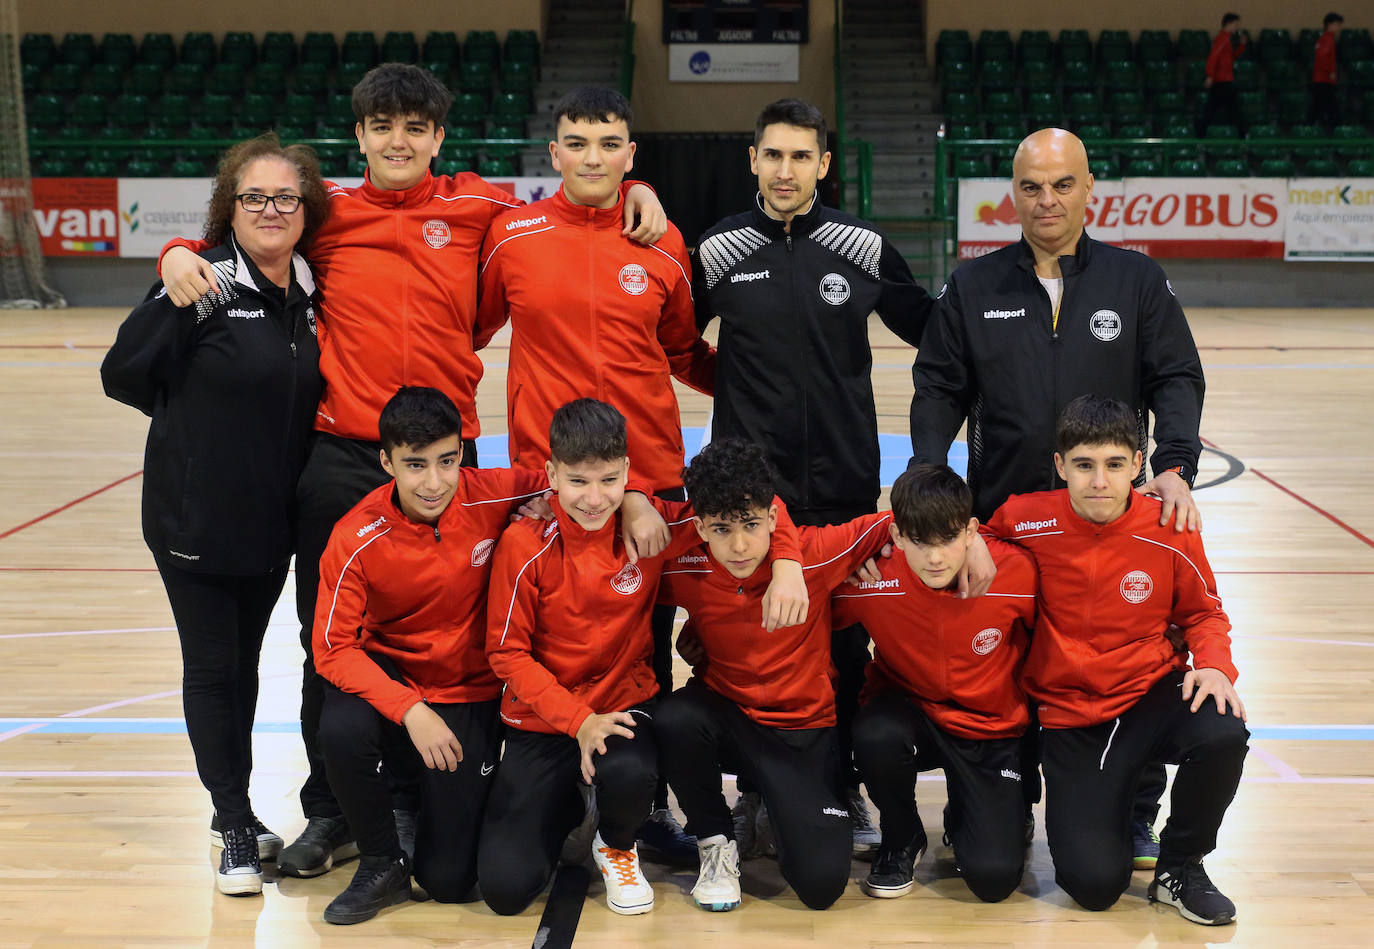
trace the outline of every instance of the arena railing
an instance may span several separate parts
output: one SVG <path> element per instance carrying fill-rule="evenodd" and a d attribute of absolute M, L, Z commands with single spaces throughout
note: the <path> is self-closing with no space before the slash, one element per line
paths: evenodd
<path fill-rule="evenodd" d="M 636 26 L 634 18 L 634 0 L 627 0 L 623 28 L 622 51 L 619 80 L 619 89 L 622 95 L 629 101 L 632 97 L 635 63 L 634 45 Z"/>

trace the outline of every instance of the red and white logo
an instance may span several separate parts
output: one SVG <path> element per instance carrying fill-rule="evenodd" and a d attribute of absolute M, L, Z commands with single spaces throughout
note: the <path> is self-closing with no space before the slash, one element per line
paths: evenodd
<path fill-rule="evenodd" d="M 438 249 L 444 247 L 450 243 L 451 237 L 451 232 L 448 224 L 444 221 L 436 219 L 431 219 L 424 222 L 422 226 L 422 232 L 424 240 L 431 248 Z"/>
<path fill-rule="evenodd" d="M 974 636 L 972 642 L 972 649 L 975 654 L 982 656 L 987 655 L 997 648 L 1003 640 L 1002 630 L 995 628 L 988 628 L 981 631 Z"/>
<path fill-rule="evenodd" d="M 617 593 L 628 596 L 639 590 L 642 584 L 642 574 L 637 565 L 628 563 L 611 579 L 611 586 Z"/>
<path fill-rule="evenodd" d="M 1153 582 L 1150 576 L 1143 571 L 1135 570 L 1126 574 L 1121 581 L 1120 590 L 1121 594 L 1126 601 L 1133 604 L 1139 604 L 1148 599 L 1153 590 Z"/>
<path fill-rule="evenodd" d="M 637 264 L 626 264 L 619 272 L 619 283 L 624 291 L 632 295 L 642 295 L 648 288 L 648 276 L 645 268 Z"/>
<path fill-rule="evenodd" d="M 474 546 L 471 555 L 471 565 L 474 567 L 479 567 L 485 564 L 490 558 L 497 541 L 493 538 L 488 538 L 481 541 Z"/>

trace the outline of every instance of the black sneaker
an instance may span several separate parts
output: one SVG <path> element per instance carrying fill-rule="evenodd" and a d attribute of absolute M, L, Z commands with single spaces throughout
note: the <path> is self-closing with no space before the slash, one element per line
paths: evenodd
<path fill-rule="evenodd" d="M 915 865 L 919 862 L 927 847 L 927 839 L 923 829 L 919 831 L 906 848 L 896 849 L 883 844 L 879 847 L 870 872 L 863 884 L 864 891 L 874 898 L 895 898 L 903 896 L 910 892 L 913 886 Z"/>
<path fill-rule="evenodd" d="M 1150 901 L 1175 906 L 1185 919 L 1204 925 L 1223 925 L 1235 922 L 1235 905 L 1213 885 L 1203 867 L 1201 857 L 1191 857 L 1181 864 L 1158 863 L 1154 879 L 1148 887 L 1147 896 Z"/>
<path fill-rule="evenodd" d="M 653 811 L 638 831 L 637 838 L 640 845 L 639 852 L 641 857 L 674 866 L 690 866 L 698 863 L 699 855 L 697 838 L 686 833 L 669 809 L 661 808 Z"/>
<path fill-rule="evenodd" d="M 320 875 L 331 869 L 334 863 L 357 856 L 359 852 L 347 823 L 341 818 L 312 817 L 308 819 L 307 826 L 295 840 L 281 851 L 278 857 L 278 864 L 281 874 L 298 877 L 312 877 Z"/>
<path fill-rule="evenodd" d="M 263 877 L 258 850 L 256 828 L 248 826 L 240 828 L 226 828 L 221 833 L 222 848 L 216 884 L 219 892 L 230 895 L 254 895 L 262 893 Z"/>
<path fill-rule="evenodd" d="M 252 825 L 258 845 L 259 859 L 263 861 L 275 860 L 282 850 L 284 842 L 281 837 L 267 828 L 257 816 L 252 814 Z M 212 817 L 210 828 L 211 846 L 218 848 L 225 847 L 218 814 L 214 813 Z"/>
<path fill-rule="evenodd" d="M 1133 869 L 1152 869 L 1156 867 L 1160 851 L 1159 836 L 1151 823 L 1143 821 L 1132 821 Z"/>
<path fill-rule="evenodd" d="M 384 908 L 410 900 L 410 867 L 405 858 L 363 856 L 349 886 L 325 908 L 323 916 L 326 922 L 342 925 L 356 924 L 373 918 Z"/>

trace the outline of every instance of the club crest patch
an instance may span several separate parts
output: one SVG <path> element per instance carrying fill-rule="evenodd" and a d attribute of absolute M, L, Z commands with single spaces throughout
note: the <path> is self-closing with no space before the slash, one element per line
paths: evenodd
<path fill-rule="evenodd" d="M 643 294 L 648 288 L 648 276 L 645 268 L 637 264 L 626 264 L 619 272 L 619 282 L 621 287 L 626 293 L 636 296 Z"/>
<path fill-rule="evenodd" d="M 439 249 L 449 244 L 451 239 L 451 232 L 448 224 L 442 220 L 431 219 L 424 222 L 422 226 L 422 234 L 425 241 L 431 248 Z"/>
<path fill-rule="evenodd" d="M 612 587 L 617 593 L 628 596 L 639 590 L 642 584 L 642 574 L 637 565 L 627 563 L 611 580 Z"/>
<path fill-rule="evenodd" d="M 479 567 L 485 564 L 490 558 L 497 541 L 493 538 L 487 538 L 477 543 L 474 547 L 471 554 L 471 565 L 475 567 Z"/>
<path fill-rule="evenodd" d="M 1003 637 L 1002 630 L 995 628 L 988 628 L 981 631 L 974 636 L 972 642 L 972 649 L 975 654 L 982 656 L 987 655 L 997 648 Z"/>
<path fill-rule="evenodd" d="M 1126 574 L 1121 581 L 1120 590 L 1121 594 L 1126 601 L 1133 604 L 1140 604 L 1150 597 L 1153 590 L 1153 580 L 1145 571 L 1135 570 Z"/>
<path fill-rule="evenodd" d="M 1120 315 L 1115 311 L 1108 309 L 1104 309 L 1093 312 L 1090 322 L 1090 328 L 1093 335 L 1101 341 L 1112 341 L 1119 337 L 1122 327 L 1122 321 Z"/>
<path fill-rule="evenodd" d="M 841 305 L 849 299 L 851 292 L 850 285 L 844 276 L 833 272 L 825 275 L 821 280 L 819 286 L 819 291 L 823 300 L 832 305 Z"/>

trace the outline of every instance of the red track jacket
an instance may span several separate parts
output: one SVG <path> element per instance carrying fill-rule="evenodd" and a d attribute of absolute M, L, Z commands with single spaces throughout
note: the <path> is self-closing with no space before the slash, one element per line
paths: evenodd
<path fill-rule="evenodd" d="M 574 735 L 587 716 L 623 710 L 654 695 L 659 689 L 652 670 L 653 645 L 650 618 L 661 573 L 668 561 L 699 542 L 689 503 L 651 499 L 671 528 L 673 539 L 661 555 L 629 564 L 621 541 L 619 512 L 603 529 L 590 534 L 553 504 L 559 518 L 551 522 L 519 521 L 504 533 L 496 552 L 490 587 L 486 651 L 492 667 L 507 685 L 500 712 L 506 724 L 528 731 Z M 795 528 L 780 513 L 780 523 L 771 548 L 773 557 L 800 560 Z"/>
<path fill-rule="evenodd" d="M 453 177 L 428 175 L 412 189 L 397 191 L 376 188 L 368 181 L 352 189 L 329 183 L 330 217 L 307 252 L 318 286 L 320 369 L 326 384 L 314 425 L 317 430 L 352 439 L 377 441 L 380 410 L 401 385 L 431 386 L 446 392 L 461 412 L 464 438 L 476 438 L 480 431 L 474 395 L 483 370 L 473 342 L 479 252 L 490 222 L 498 213 L 522 204 L 521 200 L 468 172 Z M 176 240 L 167 246 L 204 247 L 200 242 Z"/>
<path fill-rule="evenodd" d="M 541 469 L 549 455 L 548 426 L 556 408 L 578 397 L 591 397 L 613 404 L 626 416 L 632 470 L 658 490 L 680 487 L 684 455 L 679 411 L 671 376 L 709 395 L 714 384 L 715 354 L 696 329 L 690 286 L 690 266 L 682 239 L 675 226 L 655 246 L 641 246 L 621 236 L 624 195 L 614 208 L 598 209 L 572 204 L 560 189 L 554 197 L 503 214 L 494 221 L 483 250 L 476 341 L 480 350 L 510 317 L 512 330 L 507 387 L 509 454 L 512 464 Z"/>
<path fill-rule="evenodd" d="M 1337 67 L 1336 39 L 1333 33 L 1325 30 L 1316 41 L 1312 75 L 1312 83 L 1335 84 L 1338 76 Z"/>
<path fill-rule="evenodd" d="M 1206 74 L 1214 83 L 1234 81 L 1234 60 L 1244 52 L 1246 45 L 1245 40 L 1234 33 L 1223 30 L 1215 36 L 1206 64 Z M 1233 37 L 1236 37 L 1233 46 Z"/>
<path fill-rule="evenodd" d="M 889 541 L 890 512 L 881 512 L 835 526 L 798 528 L 804 573 L 811 601 L 805 623 L 768 632 L 760 623 L 762 597 L 773 576 L 771 569 L 761 568 L 744 581 L 733 577 L 711 557 L 703 542 L 664 568 L 658 601 L 686 609 L 707 657 L 704 667 L 693 671 L 709 689 L 737 704 L 753 721 L 777 729 L 828 728 L 836 723 L 830 651 L 831 628 L 830 595 L 863 561 L 876 554 Z"/>
<path fill-rule="evenodd" d="M 882 580 L 838 588 L 831 599 L 836 627 L 862 623 L 874 642 L 875 661 L 869 666 L 863 700 L 881 691 L 896 689 L 917 700 L 928 718 L 944 731 L 963 738 L 983 740 L 1019 736 L 1028 724 L 1027 702 L 1019 680 L 1028 642 L 1028 630 L 1034 626 L 1037 577 L 1034 561 L 1024 550 L 989 537 L 986 542 L 998 569 L 993 585 L 987 595 L 961 600 L 956 590 L 931 590 L 912 572 L 901 553 L 879 562 Z"/>
<path fill-rule="evenodd" d="M 1037 560 L 1041 585 L 1040 613 L 1022 678 L 1026 690 L 1038 703 L 1040 721 L 1046 729 L 1091 726 L 1111 719 L 1129 709 L 1168 671 L 1188 665 L 1165 635 L 1170 623 L 1181 627 L 1196 668 L 1215 667 L 1234 682 L 1238 676 L 1230 656 L 1230 622 L 1223 610 L 1198 532 L 1175 533 L 1171 525 L 1159 526 L 1161 501 L 1133 492 L 1127 512 L 1111 524 L 1096 526 L 1073 513 L 1066 489 L 1010 497 L 989 520 L 988 529 L 1027 548 Z"/>
<path fill-rule="evenodd" d="M 518 469 L 462 469 L 456 495 L 435 527 L 409 520 L 394 501 L 394 481 L 375 489 L 338 522 L 322 557 L 313 638 L 314 660 L 320 674 L 344 691 L 359 694 L 387 718 L 399 723 L 407 710 L 420 700 L 447 703 L 487 701 L 499 697 L 501 686 L 485 657 L 487 591 L 493 550 L 512 513 L 526 499 L 548 488 L 544 474 Z M 404 684 L 391 679 L 364 652 L 390 658 L 405 677 Z"/>

